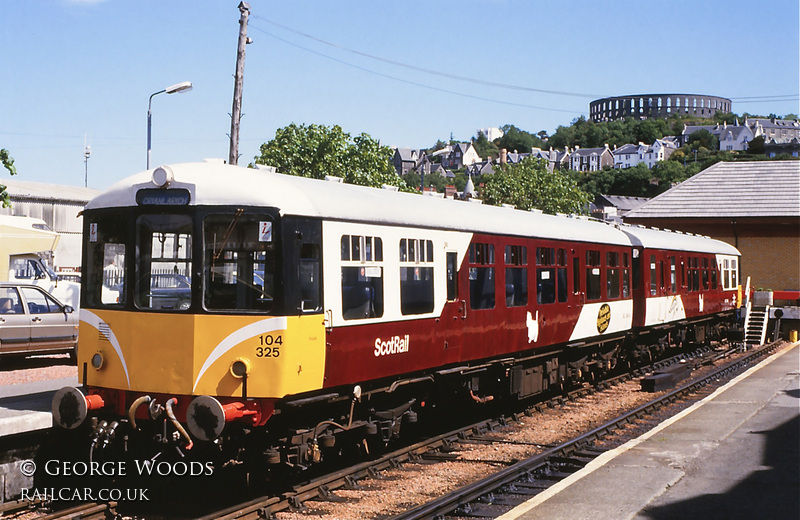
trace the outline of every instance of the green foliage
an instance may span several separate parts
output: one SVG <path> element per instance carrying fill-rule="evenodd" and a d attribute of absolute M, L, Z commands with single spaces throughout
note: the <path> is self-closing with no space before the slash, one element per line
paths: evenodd
<path fill-rule="evenodd" d="M 761 135 L 756 137 L 749 142 L 747 150 L 750 154 L 765 154 L 765 136 Z"/>
<path fill-rule="evenodd" d="M 538 136 L 525 131 L 518 128 L 513 125 L 505 125 L 500 128 L 505 133 L 501 138 L 494 140 L 498 149 L 505 149 L 509 152 L 529 153 L 533 147 L 544 148 L 546 143 Z"/>
<path fill-rule="evenodd" d="M 565 173 L 559 171 L 549 172 L 546 161 L 529 157 L 518 163 L 499 165 L 494 174 L 484 179 L 485 184 L 479 195 L 488 203 L 496 205 L 504 203 L 513 205 L 520 209 L 528 210 L 535 208 L 550 213 L 583 213 L 589 201 L 589 195 L 578 187 L 574 181 Z"/>
<path fill-rule="evenodd" d="M 14 159 L 10 155 L 9 151 L 5 149 L 0 149 L 0 162 L 4 168 L 8 171 L 10 175 L 16 175 L 17 173 L 16 169 L 14 166 Z M 0 202 L 4 208 L 10 206 L 10 200 L 5 185 L 0 184 Z"/>
<path fill-rule="evenodd" d="M 280 173 L 322 179 L 329 175 L 343 178 L 346 183 L 377 187 L 386 184 L 408 189 L 402 179 L 397 176 L 391 164 L 392 154 L 391 148 L 383 146 L 365 132 L 353 138 L 337 125 L 330 127 L 323 125 L 312 124 L 308 126 L 293 124 L 277 130 L 274 139 L 261 145 L 260 150 L 261 154 L 255 158 L 255 163 L 275 166 Z"/>
<path fill-rule="evenodd" d="M 499 149 L 495 144 L 489 141 L 485 134 L 479 133 L 478 138 L 473 138 L 472 143 L 478 155 L 485 160 L 491 157 L 499 157 Z"/>
<path fill-rule="evenodd" d="M 717 136 L 704 129 L 703 129 L 692 132 L 687 139 L 687 144 L 691 150 L 695 151 L 704 148 L 708 150 L 719 150 L 719 142 Z"/>

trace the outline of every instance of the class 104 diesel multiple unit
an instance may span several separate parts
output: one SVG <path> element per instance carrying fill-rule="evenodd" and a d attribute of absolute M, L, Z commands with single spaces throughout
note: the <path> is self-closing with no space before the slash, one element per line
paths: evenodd
<path fill-rule="evenodd" d="M 119 181 L 85 207 L 78 365 L 82 387 L 59 389 L 52 405 L 57 434 L 78 445 L 72 452 L 96 460 L 124 457 L 194 457 L 220 464 L 245 462 L 255 468 L 307 468 L 350 446 L 385 445 L 425 417 L 461 411 L 495 400 L 518 400 L 600 378 L 622 364 L 638 364 L 673 347 L 719 340 L 724 337 L 736 311 L 740 254 L 733 246 L 707 237 L 513 209 L 284 175 L 211 162 L 163 166 Z"/>

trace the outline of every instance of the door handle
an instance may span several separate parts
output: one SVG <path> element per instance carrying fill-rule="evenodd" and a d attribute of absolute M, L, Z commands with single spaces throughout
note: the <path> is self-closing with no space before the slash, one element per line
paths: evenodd
<path fill-rule="evenodd" d="M 41 322 L 42 320 L 42 318 L 37 316 L 32 318 L 32 322 Z"/>

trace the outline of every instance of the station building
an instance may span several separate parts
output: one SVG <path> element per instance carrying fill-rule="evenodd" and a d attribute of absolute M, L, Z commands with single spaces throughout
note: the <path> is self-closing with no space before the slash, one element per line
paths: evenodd
<path fill-rule="evenodd" d="M 82 218 L 79 214 L 90 200 L 101 192 L 95 189 L 16 180 L 16 178 L 2 179 L 2 184 L 6 185 L 12 206 L 8 208 L 0 207 L 0 214 L 32 217 L 42 219 L 53 230 L 61 235 L 58 245 L 53 257 L 53 267 L 57 270 L 69 271 L 80 269 L 82 241 Z"/>

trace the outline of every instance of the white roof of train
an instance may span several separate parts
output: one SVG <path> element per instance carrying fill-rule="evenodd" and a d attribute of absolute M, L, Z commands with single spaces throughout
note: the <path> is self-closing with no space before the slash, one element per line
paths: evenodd
<path fill-rule="evenodd" d="M 667 230 L 629 225 L 624 225 L 619 228 L 629 236 L 633 245 L 651 249 L 662 249 L 704 253 L 732 255 L 739 256 L 739 251 L 733 246 L 722 241 L 703 236 Z"/>
<path fill-rule="evenodd" d="M 630 246 L 632 238 L 614 226 L 602 222 L 580 218 L 570 218 L 439 198 L 274 173 L 216 162 L 174 164 L 163 167 L 171 172 L 174 177 L 168 188 L 185 188 L 191 193 L 191 205 L 230 205 L 276 207 L 281 214 L 314 217 L 388 225 L 454 230 L 494 234 L 504 234 Z M 138 173 L 115 184 L 87 204 L 86 209 L 137 206 L 136 194 L 139 189 L 155 187 L 152 170 Z M 657 240 L 656 236 L 664 236 L 664 246 L 646 246 L 682 250 L 678 240 L 666 239 L 666 232 L 655 232 L 659 235 L 647 235 L 647 244 Z M 701 243 L 711 239 L 675 234 L 676 237 L 689 238 L 700 249 L 688 249 L 705 252 L 716 247 Z"/>

